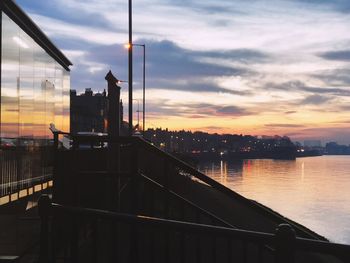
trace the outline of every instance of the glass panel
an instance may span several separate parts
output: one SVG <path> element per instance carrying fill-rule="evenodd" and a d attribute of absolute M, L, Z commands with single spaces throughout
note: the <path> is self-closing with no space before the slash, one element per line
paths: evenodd
<path fill-rule="evenodd" d="M 58 129 L 69 131 L 69 87 L 70 77 L 68 72 L 52 58 L 32 39 L 13 22 L 9 17 L 2 13 L 2 45 L 1 50 L 2 54 L 1 95 L 1 109 L 0 138 L 1 142 L 0 155 L 0 197 L 14 193 L 33 185 L 42 180 L 48 180 L 52 173 L 52 135 L 49 129 L 50 123 L 54 123 Z"/>
<path fill-rule="evenodd" d="M 68 132 L 70 131 L 70 77 L 69 72 L 65 71 L 63 73 L 63 123 L 62 130 Z"/>
<path fill-rule="evenodd" d="M 10 182 L 17 181 L 18 172 L 17 159 L 17 149 L 19 133 L 19 52 L 19 47 L 17 42 L 19 41 L 19 32 L 18 28 L 9 18 L 2 14 L 2 55 L 1 94 L 1 121 L 0 125 L 1 137 L 0 167 L 1 173 L 1 180 L 0 193 L 2 197 L 16 191 L 15 185 Z"/>

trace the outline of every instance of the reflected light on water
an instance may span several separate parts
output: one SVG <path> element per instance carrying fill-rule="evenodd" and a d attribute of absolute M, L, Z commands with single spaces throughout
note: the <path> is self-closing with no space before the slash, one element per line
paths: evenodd
<path fill-rule="evenodd" d="M 222 161 L 200 164 L 199 169 L 211 177 L 224 185 L 250 199 L 255 200 L 269 207 L 287 217 L 302 224 L 333 241 L 350 244 L 350 156 L 322 156 L 318 157 L 299 158 L 295 161 L 285 160 L 252 160 L 234 161 L 230 162 Z"/>

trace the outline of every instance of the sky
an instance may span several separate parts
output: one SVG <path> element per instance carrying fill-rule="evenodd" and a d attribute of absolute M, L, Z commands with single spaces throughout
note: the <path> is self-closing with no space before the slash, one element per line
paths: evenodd
<path fill-rule="evenodd" d="M 163 128 L 222 133 L 262 135 L 287 135 L 295 142 L 314 138 L 323 142 L 334 141 L 343 144 L 350 144 L 350 33 L 350 1 L 346 0 L 239 0 L 133 0 L 133 43 L 146 44 L 146 128 Z M 106 88 L 105 75 L 111 69 L 118 79 L 128 80 L 128 54 L 124 46 L 128 39 L 128 2 L 119 0 L 16 0 L 17 4 L 26 12 L 75 65 L 71 67 L 71 88 L 83 92 L 88 87 L 97 92 Z M 134 46 L 134 98 L 142 102 L 142 49 Z M 125 107 L 124 112 L 127 119 L 128 84 L 123 82 L 121 91 Z M 133 107 L 137 111 L 137 100 Z"/>

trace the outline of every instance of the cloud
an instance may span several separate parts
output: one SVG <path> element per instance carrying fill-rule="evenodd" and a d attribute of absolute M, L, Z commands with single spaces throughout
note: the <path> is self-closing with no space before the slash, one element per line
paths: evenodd
<path fill-rule="evenodd" d="M 224 93 L 242 96 L 247 96 L 251 95 L 251 91 L 237 89 L 233 86 L 229 88 L 221 86 L 217 79 L 226 76 L 248 76 L 257 74 L 247 68 L 220 65 L 204 61 L 203 58 L 216 56 L 233 60 L 260 60 L 266 57 L 263 53 L 252 50 L 230 50 L 225 52 L 208 50 L 207 52 L 189 50 L 178 46 L 174 42 L 165 40 L 161 41 L 142 40 L 138 40 L 139 43 L 145 43 L 146 47 L 146 65 L 147 87 L 154 89 L 178 90 L 192 92 L 201 92 Z M 122 44 L 115 44 L 113 45 L 95 45 L 85 51 L 80 61 L 72 61 L 79 69 L 72 75 L 73 83 L 79 87 L 83 86 L 80 82 L 85 80 L 83 76 L 95 63 L 101 70 L 107 70 L 113 67 L 116 75 L 121 79 L 126 79 L 128 75 L 127 68 L 127 51 Z M 141 74 L 137 74 L 143 67 L 143 60 L 142 50 L 135 47 L 133 52 L 134 62 L 134 79 L 140 81 Z M 95 75 L 87 74 L 88 78 L 92 81 L 92 85 L 97 85 Z M 78 66 L 84 64 L 85 69 Z M 134 89 L 141 88 L 137 84 Z"/>
<path fill-rule="evenodd" d="M 309 92 L 313 93 L 330 94 L 336 96 L 350 96 L 350 91 L 345 89 L 336 88 L 312 87 L 308 87 L 304 86 L 306 87 L 301 87 L 300 90 Z"/>
<path fill-rule="evenodd" d="M 325 59 L 330 60 L 346 61 L 350 61 L 350 50 L 340 50 L 338 51 L 331 51 L 320 53 L 319 56 Z"/>
<path fill-rule="evenodd" d="M 158 79 L 154 81 L 153 88 L 159 89 L 174 90 L 178 90 L 190 92 L 200 92 L 223 93 L 235 95 L 246 96 L 252 95 L 250 91 L 245 91 L 233 90 L 221 87 L 216 83 L 212 80 L 204 79 L 200 79 L 190 80 L 186 79 L 179 81 L 174 80 L 174 82 L 169 81 L 169 79 Z"/>
<path fill-rule="evenodd" d="M 269 124 L 268 124 L 263 125 L 267 127 L 280 128 L 296 128 L 305 127 L 305 125 L 297 124 L 291 124 L 275 123 L 271 123 Z"/>
<path fill-rule="evenodd" d="M 191 103 L 193 104 L 178 103 L 174 106 L 170 101 L 166 101 L 161 104 L 154 102 L 148 105 L 148 111 L 155 115 L 179 116 L 196 119 L 211 117 L 222 117 L 235 118 L 250 115 L 254 113 L 242 108 L 228 105 L 224 106 L 214 104 L 206 103 Z"/>
<path fill-rule="evenodd" d="M 97 12 L 93 9 L 88 10 L 79 8 L 81 6 L 70 6 L 68 9 L 67 6 L 62 4 L 62 0 L 58 1 L 54 0 L 48 1 L 34 1 L 16 0 L 23 8 L 27 9 L 29 13 L 44 16 L 50 15 L 50 17 L 59 20 L 63 18 L 65 22 L 72 24 L 81 25 L 86 25 L 87 19 L 90 26 L 108 28 L 112 29 L 111 23 L 105 18 L 103 14 Z M 92 17 L 94 19 L 88 19 Z"/>
<path fill-rule="evenodd" d="M 327 96 L 315 95 L 310 95 L 301 101 L 301 105 L 309 104 L 314 105 L 318 105 L 323 104 L 332 100 L 333 98 Z"/>
<path fill-rule="evenodd" d="M 337 68 L 339 69 L 325 70 L 321 71 L 316 73 L 317 74 L 312 74 L 312 77 L 314 77 L 323 81 L 326 85 L 337 86 L 350 86 L 350 70 L 347 68 Z"/>
<path fill-rule="evenodd" d="M 206 62 L 202 62 L 201 58 L 209 57 L 215 55 L 224 56 L 224 53 L 214 52 L 215 51 L 203 52 L 195 51 L 182 48 L 171 41 L 165 40 L 164 41 L 149 43 L 150 49 L 150 55 L 153 63 L 150 65 L 150 69 L 156 74 L 162 76 L 171 76 L 177 78 L 181 78 L 195 76 L 201 77 L 212 76 L 232 76 L 245 74 L 249 72 L 249 70 L 241 68 L 222 65 L 218 65 Z M 240 50 L 236 53 L 232 51 L 225 57 L 235 59 L 232 55 L 239 56 Z M 244 53 L 239 57 L 244 57 Z"/>
<path fill-rule="evenodd" d="M 217 115 L 222 116 L 230 116 L 234 117 L 235 116 L 249 115 L 252 114 L 245 109 L 239 107 L 233 106 L 222 106 L 224 107 L 219 107 L 216 111 Z"/>
<path fill-rule="evenodd" d="M 295 81 L 291 81 L 280 83 L 271 83 L 271 82 L 264 85 L 265 89 L 275 90 L 301 92 L 313 93 L 313 94 L 317 93 L 318 94 L 325 94 L 337 96 L 350 96 L 350 90 L 340 88 L 326 87 L 314 87 L 308 86 L 304 83 L 303 82 L 298 80 L 293 80 Z"/>

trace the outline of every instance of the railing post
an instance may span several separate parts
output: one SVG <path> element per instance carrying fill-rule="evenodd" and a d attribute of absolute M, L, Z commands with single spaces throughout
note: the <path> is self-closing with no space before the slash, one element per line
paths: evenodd
<path fill-rule="evenodd" d="M 45 263 L 50 262 L 49 249 L 49 219 L 51 204 L 51 200 L 49 196 L 47 195 L 42 195 L 39 200 L 38 203 L 38 207 L 39 215 L 41 220 L 40 239 L 40 249 L 39 262 L 41 263 Z"/>
<path fill-rule="evenodd" d="M 131 179 L 132 185 L 131 183 L 132 188 L 131 195 L 131 208 L 132 214 L 137 215 L 138 213 L 138 192 L 139 174 L 139 170 L 138 155 L 139 145 L 136 139 L 134 138 L 132 142 L 131 163 L 130 161 L 131 169 Z"/>
<path fill-rule="evenodd" d="M 131 160 L 130 165 L 132 166 L 131 169 L 131 211 L 133 215 L 138 215 L 139 211 L 138 204 L 138 195 L 139 173 L 139 168 L 138 157 L 139 145 L 137 140 L 133 137 L 132 145 Z M 130 263 L 137 263 L 139 259 L 138 235 L 138 224 L 131 225 L 130 252 Z"/>
<path fill-rule="evenodd" d="M 54 151 L 57 151 L 58 147 L 58 145 L 59 133 L 57 132 L 53 132 L 54 142 L 53 146 L 54 144 Z"/>
<path fill-rule="evenodd" d="M 295 249 L 296 237 L 294 229 L 288 224 L 281 224 L 277 227 L 275 235 L 275 245 L 276 249 L 275 256 L 275 262 L 278 263 L 294 263 L 295 261 Z"/>
<path fill-rule="evenodd" d="M 164 217 L 166 218 L 170 218 L 170 207 L 169 203 L 170 199 L 169 194 L 169 164 L 167 159 L 165 157 L 164 162 L 164 186 L 166 191 L 165 192 L 165 213 Z"/>

